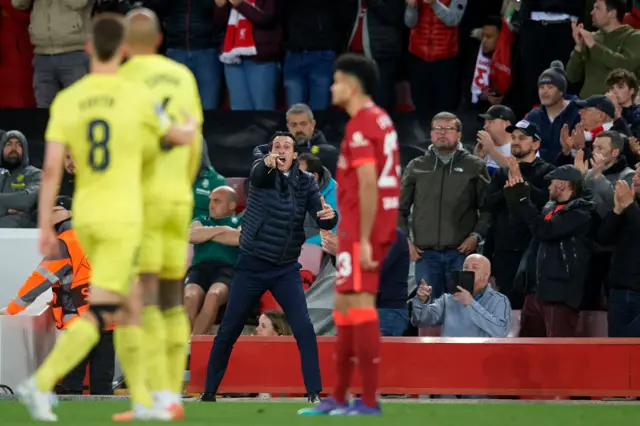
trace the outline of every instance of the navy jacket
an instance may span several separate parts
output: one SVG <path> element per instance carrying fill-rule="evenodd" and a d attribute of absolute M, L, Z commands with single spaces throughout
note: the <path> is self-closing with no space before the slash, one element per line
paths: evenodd
<path fill-rule="evenodd" d="M 161 19 L 164 29 L 167 48 L 180 49 L 191 51 L 196 50 L 217 48 L 222 41 L 226 27 L 215 27 L 214 22 L 214 16 L 215 2 L 208 0 L 144 0 L 144 6 L 155 11 Z"/>
<path fill-rule="evenodd" d="M 385 309 L 407 309 L 408 291 L 408 278 L 410 263 L 410 256 L 407 238 L 403 231 L 397 227 L 397 237 L 395 242 L 391 247 L 381 267 L 379 291 L 377 297 L 377 307 Z"/>
<path fill-rule="evenodd" d="M 250 186 L 240 239 L 241 258 L 238 267 L 259 269 L 267 265 L 284 266 L 298 262 L 302 246 L 305 241 L 304 222 L 307 212 L 313 217 L 317 219 L 317 212 L 321 210 L 320 191 L 312 174 L 299 170 L 299 162 L 295 161 L 287 176 L 276 169 L 271 169 L 264 165 L 264 156 L 254 161 L 250 177 Z M 321 229 L 330 230 L 336 226 L 338 219 L 337 214 L 332 220 L 318 220 L 318 225 Z"/>
<path fill-rule="evenodd" d="M 529 122 L 534 123 L 539 127 L 541 135 L 540 155 L 547 163 L 555 164 L 558 156 L 561 151 L 560 134 L 562 127 L 567 124 L 571 133 L 580 120 L 579 109 L 571 100 L 564 110 L 551 122 L 545 107 L 542 105 L 532 110 L 525 118 Z"/>

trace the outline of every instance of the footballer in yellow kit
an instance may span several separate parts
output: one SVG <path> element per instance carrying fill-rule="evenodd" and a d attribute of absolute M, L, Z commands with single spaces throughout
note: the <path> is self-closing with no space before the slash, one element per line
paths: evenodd
<path fill-rule="evenodd" d="M 40 230 L 39 247 L 44 256 L 57 256 L 58 246 L 52 220 L 53 205 L 58 193 L 66 149 L 75 159 L 76 173 L 73 226 L 85 252 L 92 262 L 92 287 L 89 294 L 90 307 L 61 334 L 54 348 L 34 375 L 18 386 L 18 396 L 35 420 L 54 421 L 58 419 L 52 411 L 51 392 L 56 382 L 86 357 L 100 339 L 100 330 L 117 322 L 114 334 L 114 344 L 130 391 L 134 420 L 170 420 L 174 416 L 166 410 L 158 410 L 147 387 L 142 342 L 143 331 L 135 319 L 135 311 L 128 302 L 130 280 L 140 243 L 143 214 L 143 194 L 141 178 L 145 164 L 152 164 L 161 140 L 176 145 L 189 145 L 196 135 L 194 119 L 186 116 L 184 126 L 174 125 L 147 88 L 126 81 L 116 74 L 123 57 L 126 28 L 121 16 L 103 13 L 95 18 L 86 48 L 91 61 L 91 73 L 57 95 L 51 107 L 49 121 L 45 136 L 46 144 L 42 181 L 39 193 L 38 225 Z"/>
<path fill-rule="evenodd" d="M 45 137 L 47 143 L 63 143 L 75 160 L 76 171 L 73 226 L 88 257 L 92 262 L 92 285 L 123 295 L 128 294 L 131 274 L 140 244 L 143 219 L 143 194 L 141 180 L 144 162 L 151 164 L 157 152 L 158 142 L 170 128 L 171 122 L 151 95 L 148 90 L 114 75 L 89 74 L 75 84 L 59 93 L 52 105 Z"/>
<path fill-rule="evenodd" d="M 199 134 L 190 146 L 166 148 L 161 148 L 155 162 L 155 170 L 151 176 L 143 176 L 145 210 L 143 236 L 140 254 L 140 273 L 158 273 L 161 279 L 181 280 L 185 274 L 188 248 L 188 235 L 193 209 L 193 181 L 199 168 L 202 149 L 201 135 Z M 196 120 L 197 125 L 201 128 L 203 120 L 203 113 L 195 77 L 187 67 L 161 55 L 150 54 L 133 56 L 120 68 L 119 75 L 129 81 L 144 85 L 151 90 L 164 107 L 169 116 L 174 120 L 180 120 L 186 112 Z"/>

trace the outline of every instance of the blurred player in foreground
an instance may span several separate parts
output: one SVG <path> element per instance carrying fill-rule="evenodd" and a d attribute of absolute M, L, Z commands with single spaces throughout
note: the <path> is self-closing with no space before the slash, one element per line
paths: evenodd
<path fill-rule="evenodd" d="M 332 397 L 323 399 L 318 406 L 298 411 L 302 415 L 380 415 L 381 411 L 377 398 L 377 387 L 380 343 L 378 314 L 376 308 L 376 297 L 378 290 L 381 265 L 396 237 L 397 213 L 399 198 L 400 171 L 396 130 L 387 113 L 372 102 L 371 97 L 379 83 L 378 70 L 375 62 L 361 55 L 346 54 L 338 58 L 334 66 L 334 82 L 331 88 L 333 103 L 345 109 L 351 118 L 347 125 L 337 168 L 338 196 L 338 210 L 344 213 L 338 225 L 338 252 L 336 260 L 337 273 L 334 319 L 337 329 L 336 351 L 335 356 L 338 380 Z M 356 358 L 360 371 L 363 391 L 361 399 L 355 400 L 349 407 L 347 395 Z"/>
<path fill-rule="evenodd" d="M 189 231 L 193 209 L 193 183 L 200 165 L 202 146 L 202 138 L 199 130 L 189 146 L 162 149 L 156 158 L 154 170 L 144 178 L 144 223 L 140 253 L 140 282 L 142 286 L 142 321 L 145 343 L 147 379 L 156 407 L 171 410 L 175 420 L 183 419 L 184 415 L 181 398 L 190 332 L 190 325 L 182 303 L 182 279 L 186 271 Z M 164 106 L 168 115 L 174 120 L 180 119 L 184 110 L 196 120 L 197 130 L 201 129 L 203 116 L 196 80 L 187 67 L 156 53 L 162 42 L 161 27 L 156 15 L 150 9 L 140 8 L 128 13 L 126 18 L 128 26 L 127 43 L 130 58 L 120 69 L 119 76 L 127 80 L 147 87 Z M 134 413 L 130 411 L 114 416 L 114 420 L 130 420 Z"/>
<path fill-rule="evenodd" d="M 116 74 L 123 57 L 124 23 L 118 15 L 101 15 L 94 20 L 91 39 L 86 47 L 91 59 L 91 73 L 58 94 L 51 107 L 49 121 L 45 136 L 46 146 L 43 177 L 39 197 L 40 251 L 46 256 L 54 256 L 59 249 L 53 225 L 52 212 L 61 178 L 66 147 L 75 159 L 77 177 L 74 198 L 74 229 L 87 256 L 92 262 L 92 285 L 89 298 L 90 307 L 62 333 L 53 350 L 34 376 L 18 387 L 18 394 L 35 420 L 53 421 L 57 420 L 51 409 L 51 392 L 57 380 L 83 360 L 100 339 L 100 329 L 115 323 L 114 343 L 130 392 L 136 420 L 170 420 L 173 416 L 167 411 L 155 409 L 145 381 L 143 335 L 135 307 L 127 301 L 140 243 L 143 216 L 142 177 L 143 163 L 152 159 L 160 140 L 175 144 L 190 144 L 195 134 L 195 123 L 189 118 L 187 125 L 180 127 L 171 124 L 162 107 L 156 103 L 146 88 L 125 81 Z"/>

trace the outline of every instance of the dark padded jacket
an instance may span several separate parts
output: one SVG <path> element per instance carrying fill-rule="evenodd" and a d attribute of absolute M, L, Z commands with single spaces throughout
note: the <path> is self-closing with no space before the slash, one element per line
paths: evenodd
<path fill-rule="evenodd" d="M 144 6 L 154 10 L 161 19 L 165 33 L 165 40 L 167 48 L 190 50 L 210 49 L 219 47 L 223 37 L 226 26 L 214 26 L 214 14 L 215 2 L 211 0 L 144 0 Z"/>
<path fill-rule="evenodd" d="M 308 212 L 314 219 L 322 208 L 318 186 L 312 175 L 299 169 L 299 162 L 295 160 L 287 175 L 275 169 L 271 169 L 264 165 L 264 156 L 254 161 L 250 178 L 250 186 L 240 239 L 240 250 L 242 254 L 260 259 L 276 266 L 283 266 L 297 262 L 305 240 L 304 221 Z M 318 220 L 318 225 L 321 229 L 330 230 L 336 226 L 338 220 L 337 215 L 331 220 Z"/>

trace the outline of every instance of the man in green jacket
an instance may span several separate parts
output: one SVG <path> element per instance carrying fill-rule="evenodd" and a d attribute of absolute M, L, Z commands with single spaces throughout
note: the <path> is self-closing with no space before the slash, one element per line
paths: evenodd
<path fill-rule="evenodd" d="M 584 99 L 592 95 L 603 94 L 608 91 L 606 80 L 610 72 L 618 68 L 627 69 L 637 75 L 640 71 L 640 32 L 627 25 L 622 24 L 626 10 L 626 2 L 622 0 L 596 0 L 591 14 L 593 25 L 600 30 L 594 33 L 585 30 L 582 24 L 572 23 L 573 37 L 576 44 L 566 68 L 566 75 L 569 82 L 574 83 L 584 80 L 584 84 L 580 92 L 580 97 Z"/>
<path fill-rule="evenodd" d="M 227 181 L 225 177 L 218 173 L 216 171 L 211 164 L 208 153 L 207 143 L 203 140 L 203 146 L 201 166 L 193 188 L 194 190 L 194 209 L 193 218 L 203 216 L 207 216 L 209 212 L 210 194 L 216 188 L 227 185 Z"/>

